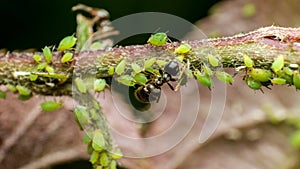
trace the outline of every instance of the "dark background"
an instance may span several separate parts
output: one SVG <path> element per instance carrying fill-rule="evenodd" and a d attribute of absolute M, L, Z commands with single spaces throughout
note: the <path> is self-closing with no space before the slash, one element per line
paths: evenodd
<path fill-rule="evenodd" d="M 193 23 L 201 18 L 206 16 L 208 9 L 219 0 L 153 0 L 149 1 L 131 0 L 25 0 L 1 0 L 0 11 L 0 19 L 1 23 L 0 30 L 0 48 L 6 48 L 10 50 L 34 48 L 39 49 L 47 45 L 58 44 L 61 39 L 66 36 L 74 33 L 76 29 L 75 13 L 71 12 L 71 7 L 79 3 L 83 3 L 90 6 L 101 8 L 103 8 L 109 11 L 111 15 L 111 20 L 113 20 L 126 15 L 141 12 L 162 12 L 172 14 L 183 18 Z"/>
<path fill-rule="evenodd" d="M 113 20 L 126 15 L 141 12 L 162 12 L 172 14 L 185 19 L 193 23 L 207 15 L 209 8 L 219 0 L 153 0 L 149 1 L 133 0 L 21 0 L 17 1 L 11 0 L 2 0 L 0 4 L 0 19 L 1 23 L 0 30 L 0 48 L 6 48 L 9 50 L 24 49 L 33 48 L 40 49 L 47 45 L 58 44 L 61 39 L 66 36 L 74 33 L 76 29 L 76 14 L 71 11 L 72 6 L 81 3 L 94 7 L 103 8 L 109 11 L 111 15 L 111 20 Z M 71 163 L 57 166 L 52 169 L 61 169 L 66 168 L 70 169 L 91 168 L 90 163 L 86 161 L 78 161 Z"/>

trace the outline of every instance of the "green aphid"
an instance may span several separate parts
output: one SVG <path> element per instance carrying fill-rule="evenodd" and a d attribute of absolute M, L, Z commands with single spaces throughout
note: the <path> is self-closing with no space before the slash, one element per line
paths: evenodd
<path fill-rule="evenodd" d="M 281 55 L 277 57 L 272 64 L 272 66 L 271 67 L 274 72 L 278 72 L 280 70 L 284 67 L 284 59 L 283 55 Z"/>
<path fill-rule="evenodd" d="M 47 65 L 45 69 L 48 73 L 54 73 L 55 69 L 54 71 L 54 68 L 48 65 Z"/>
<path fill-rule="evenodd" d="M 16 88 L 18 91 L 20 95 L 27 96 L 31 95 L 31 91 L 27 88 L 23 86 L 19 85 L 17 85 Z"/>
<path fill-rule="evenodd" d="M 244 5 L 242 9 L 243 16 L 246 17 L 251 17 L 255 14 L 256 10 L 256 8 L 255 4 L 251 3 L 248 3 Z"/>
<path fill-rule="evenodd" d="M 100 162 L 101 166 L 105 167 L 108 166 L 110 160 L 109 159 L 106 153 L 107 152 L 102 152 L 100 156 Z"/>
<path fill-rule="evenodd" d="M 136 63 L 132 63 L 131 66 L 134 72 L 136 73 L 140 73 L 142 70 L 142 68 Z"/>
<path fill-rule="evenodd" d="M 294 72 L 293 71 L 293 70 L 288 67 L 284 67 L 283 69 L 284 73 L 290 76 L 292 76 Z"/>
<path fill-rule="evenodd" d="M 145 84 L 148 80 L 145 74 L 143 73 L 139 73 L 137 74 L 132 78 L 135 80 L 135 81 L 141 84 Z"/>
<path fill-rule="evenodd" d="M 37 70 L 44 70 L 46 68 L 47 64 L 48 63 L 44 62 L 37 65 Z"/>
<path fill-rule="evenodd" d="M 191 46 L 189 44 L 185 43 L 182 44 L 178 47 L 175 49 L 175 53 L 180 54 L 184 54 L 188 53 L 191 49 Z"/>
<path fill-rule="evenodd" d="M 93 151 L 90 157 L 90 160 L 88 160 L 92 163 L 90 164 L 96 164 L 99 160 L 99 155 L 100 153 L 96 151 Z"/>
<path fill-rule="evenodd" d="M 85 107 L 79 106 L 77 106 L 74 110 L 74 115 L 79 126 L 82 128 L 81 124 L 82 125 L 85 125 L 90 123 L 90 120 L 89 115 Z"/>
<path fill-rule="evenodd" d="M 134 80 L 131 76 L 127 75 L 124 75 L 117 78 L 117 80 L 118 82 L 126 86 L 134 86 L 135 85 Z"/>
<path fill-rule="evenodd" d="M 32 58 L 36 61 L 35 62 L 39 63 L 42 59 L 42 56 L 37 54 L 36 54 L 32 56 L 34 57 Z"/>
<path fill-rule="evenodd" d="M 83 142 L 84 144 L 88 144 L 92 141 L 90 136 L 89 136 L 86 132 L 83 137 Z"/>
<path fill-rule="evenodd" d="M 102 132 L 99 130 L 95 130 L 93 134 L 92 144 L 92 148 L 93 146 L 94 150 L 99 151 L 103 150 L 105 147 L 105 139 Z"/>
<path fill-rule="evenodd" d="M 116 69 L 112 66 L 110 66 L 108 72 L 109 75 L 113 75 L 115 70 Z"/>
<path fill-rule="evenodd" d="M 95 110 L 100 110 L 101 108 L 98 102 L 94 100 L 93 101 L 93 108 L 97 109 Z"/>
<path fill-rule="evenodd" d="M 23 95 L 19 95 L 18 98 L 18 100 L 23 101 L 25 101 L 31 99 L 32 95 L 25 96 Z"/>
<path fill-rule="evenodd" d="M 208 76 L 203 74 L 198 70 L 195 72 L 194 73 L 194 74 L 199 83 L 201 83 L 201 84 L 210 88 L 212 86 L 213 82 L 211 78 L 211 77 Z"/>
<path fill-rule="evenodd" d="M 272 73 L 271 71 L 257 68 L 251 68 L 250 70 L 249 68 L 249 73 L 254 80 L 262 82 L 266 82 L 270 80 L 272 77 Z"/>
<path fill-rule="evenodd" d="M 260 81 L 257 81 L 250 77 L 246 79 L 246 84 L 252 89 L 257 90 L 261 89 L 262 84 L 261 83 Z"/>
<path fill-rule="evenodd" d="M 166 44 L 167 40 L 168 42 L 168 37 L 166 33 L 157 33 L 153 35 L 151 35 L 151 36 L 148 40 L 147 42 L 151 44 L 152 45 L 157 46 L 161 46 L 165 44 Z"/>
<path fill-rule="evenodd" d="M 187 77 L 188 78 L 193 78 L 194 76 L 193 77 L 193 73 L 188 67 L 185 69 L 185 73 Z"/>
<path fill-rule="evenodd" d="M 47 64 L 48 62 L 48 64 L 52 62 L 52 53 L 49 47 L 46 46 L 46 47 L 42 49 L 43 51 L 44 56 L 46 61 Z"/>
<path fill-rule="evenodd" d="M 219 65 L 219 61 L 216 57 L 212 55 L 208 55 L 208 60 L 210 64 L 214 67 L 217 67 Z"/>
<path fill-rule="evenodd" d="M 91 109 L 90 112 L 92 120 L 96 121 L 99 120 L 99 115 L 95 109 Z"/>
<path fill-rule="evenodd" d="M 291 143 L 293 147 L 298 148 L 300 148 L 300 131 L 299 130 L 295 132 L 291 135 L 290 140 Z"/>
<path fill-rule="evenodd" d="M 103 43 L 99 42 L 94 42 L 94 44 L 93 42 L 89 48 L 91 50 L 101 50 L 105 49 L 105 45 Z"/>
<path fill-rule="evenodd" d="M 299 72 L 295 71 L 293 75 L 293 83 L 296 88 L 296 89 L 300 89 L 300 76 Z"/>
<path fill-rule="evenodd" d="M 6 87 L 8 90 L 14 93 L 17 91 L 16 87 L 12 85 L 8 84 L 7 83 Z"/>
<path fill-rule="evenodd" d="M 244 63 L 247 68 L 252 68 L 254 64 L 253 60 L 248 56 L 246 55 L 244 55 L 243 59 Z"/>
<path fill-rule="evenodd" d="M 184 55 L 180 55 L 175 58 L 181 62 L 183 62 L 183 61 L 185 57 Z"/>
<path fill-rule="evenodd" d="M 162 60 L 157 60 L 156 62 L 159 67 L 163 67 L 169 62 Z"/>
<path fill-rule="evenodd" d="M 114 149 L 114 152 L 110 154 L 112 158 L 116 160 L 117 159 L 119 159 L 123 157 L 123 155 L 120 149 L 116 149 L 115 151 Z"/>
<path fill-rule="evenodd" d="M 64 38 L 60 41 L 58 48 L 58 51 L 62 51 L 70 49 L 76 44 L 77 38 L 76 38 L 73 36 L 68 36 Z"/>
<path fill-rule="evenodd" d="M 127 61 L 123 60 L 116 66 L 115 71 L 115 72 L 117 75 L 121 75 L 125 70 L 126 62 Z"/>
<path fill-rule="evenodd" d="M 40 104 L 42 110 L 47 111 L 54 111 L 60 109 L 62 107 L 62 103 L 61 102 L 51 101 L 46 101 Z"/>
<path fill-rule="evenodd" d="M 207 76 L 211 77 L 213 73 L 212 71 L 208 66 L 204 65 L 203 64 L 203 68 L 202 66 L 204 72 Z"/>
<path fill-rule="evenodd" d="M 110 169 L 117 169 L 117 166 L 116 161 L 112 160 L 114 161 L 111 161 L 110 165 Z"/>
<path fill-rule="evenodd" d="M 282 85 L 286 84 L 286 79 L 280 78 L 273 78 L 271 81 L 272 84 Z"/>
<path fill-rule="evenodd" d="M 68 52 L 66 53 L 65 53 L 61 59 L 61 62 L 64 63 L 71 61 L 73 57 L 73 53 Z"/>
<path fill-rule="evenodd" d="M 225 72 L 217 71 L 216 70 L 215 75 L 221 82 L 232 84 L 233 80 L 233 77 L 229 74 Z"/>
<path fill-rule="evenodd" d="M 36 81 L 38 77 L 38 75 L 34 74 L 30 74 L 29 78 L 30 78 L 31 81 Z"/>
<path fill-rule="evenodd" d="M 96 79 L 94 82 L 94 91 L 96 92 L 100 92 L 104 90 L 106 86 L 106 82 L 105 79 Z"/>
<path fill-rule="evenodd" d="M 151 68 L 154 63 L 156 62 L 156 58 L 153 57 L 153 58 L 145 60 L 144 65 L 144 69 Z"/>
<path fill-rule="evenodd" d="M 1 99 L 5 99 L 6 97 L 6 92 L 5 92 L 1 90 L 0 91 L 0 97 Z"/>
<path fill-rule="evenodd" d="M 75 84 L 79 92 L 84 93 L 88 92 L 87 91 L 87 89 L 84 81 L 81 79 L 77 77 L 75 80 Z"/>

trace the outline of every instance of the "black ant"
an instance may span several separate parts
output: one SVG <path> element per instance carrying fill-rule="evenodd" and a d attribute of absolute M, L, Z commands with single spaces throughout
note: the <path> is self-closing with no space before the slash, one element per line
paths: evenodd
<path fill-rule="evenodd" d="M 179 65 L 176 61 L 172 61 L 165 65 L 164 70 L 160 69 L 159 70 L 160 75 L 153 73 L 154 72 L 144 71 L 146 75 L 150 76 L 150 80 L 143 85 L 139 87 L 138 88 L 135 92 L 135 97 L 141 102 L 145 103 L 149 103 L 153 101 L 159 102 L 161 94 L 161 86 L 163 86 L 163 84 L 167 83 L 170 88 L 170 89 L 174 91 L 174 87 L 168 82 L 178 80 L 172 77 L 175 76 L 179 73 Z"/>

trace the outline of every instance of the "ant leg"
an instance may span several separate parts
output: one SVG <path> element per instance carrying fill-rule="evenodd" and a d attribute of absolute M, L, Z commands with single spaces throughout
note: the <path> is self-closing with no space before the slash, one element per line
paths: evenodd
<path fill-rule="evenodd" d="M 174 87 L 169 83 L 167 83 L 168 85 L 171 89 L 171 90 L 175 91 Z"/>

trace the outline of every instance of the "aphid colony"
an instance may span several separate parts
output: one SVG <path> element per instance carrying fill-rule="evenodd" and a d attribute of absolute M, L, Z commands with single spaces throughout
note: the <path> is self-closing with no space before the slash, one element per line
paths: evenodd
<path fill-rule="evenodd" d="M 294 85 L 296 89 L 300 89 L 300 80 L 299 69 L 297 64 L 293 64 L 285 65 L 283 55 L 278 56 L 273 62 L 270 68 L 270 70 L 267 70 L 259 68 L 255 68 L 254 66 L 254 62 L 249 56 L 245 55 L 243 58 L 245 66 L 246 72 L 246 76 L 245 74 L 244 79 L 246 83 L 251 89 L 258 90 L 263 86 L 267 87 L 274 84 L 279 85 L 283 85 L 287 84 L 290 85 Z"/>

